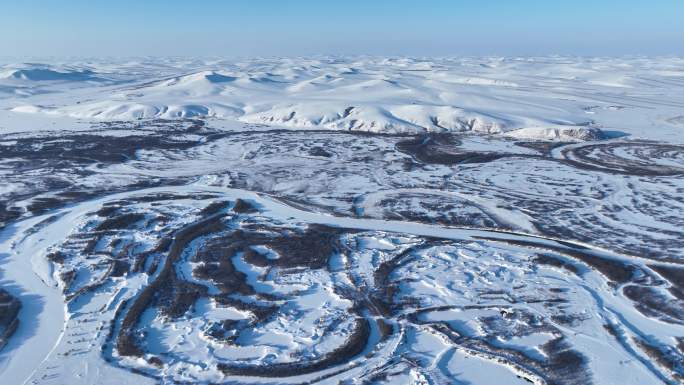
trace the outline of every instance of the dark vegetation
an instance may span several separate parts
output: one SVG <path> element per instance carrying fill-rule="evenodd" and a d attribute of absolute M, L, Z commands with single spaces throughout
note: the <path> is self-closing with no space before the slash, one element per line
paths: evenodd
<path fill-rule="evenodd" d="M 570 263 L 569 263 L 562 259 L 557 257 L 550 254 L 538 254 L 532 261 L 533 263 L 538 264 L 546 265 L 564 269 L 575 274 L 579 274 L 576 266 Z"/>
<path fill-rule="evenodd" d="M 246 276 L 243 272 L 238 271 L 233 263 L 232 258 L 240 252 L 245 246 L 243 242 L 249 242 L 249 235 L 241 230 L 215 237 L 207 241 L 192 259 L 196 262 L 202 263 L 194 269 L 193 274 L 196 278 L 212 282 L 222 293 L 231 294 L 254 295 L 255 291 L 246 281 Z"/>
<path fill-rule="evenodd" d="M 566 145 L 571 143 L 567 142 L 543 141 L 521 141 L 514 144 L 521 147 L 533 149 L 540 152 L 543 156 L 550 156 L 553 149 Z"/>
<path fill-rule="evenodd" d="M 613 285 L 623 284 L 631 281 L 639 270 L 638 266 L 629 264 L 616 260 L 605 258 L 583 248 L 573 247 L 568 246 L 564 247 L 555 246 L 545 243 L 526 240 L 498 238 L 492 237 L 481 237 L 477 236 L 475 238 L 493 241 L 509 243 L 515 245 L 530 247 L 549 250 L 560 254 L 569 256 L 582 262 L 598 271 L 612 281 Z"/>
<path fill-rule="evenodd" d="M 145 214 L 139 213 L 128 213 L 108 218 L 103 221 L 95 227 L 94 231 L 105 231 L 116 230 L 129 229 L 134 224 L 145 219 Z"/>
<path fill-rule="evenodd" d="M 259 266 L 280 268 L 285 273 L 299 269 L 326 269 L 331 256 L 338 252 L 340 247 L 338 240 L 344 230 L 320 225 L 312 225 L 302 230 L 293 230 L 247 225 L 240 229 L 228 231 L 221 221 L 221 213 L 228 205 L 218 204 L 203 212 L 212 216 L 184 228 L 176 233 L 163 266 L 154 281 L 144 289 L 122 316 L 121 328 L 116 342 L 117 351 L 123 356 L 143 356 L 144 348 L 140 346 L 138 324 L 141 314 L 152 306 L 157 306 L 165 317 L 174 318 L 184 315 L 200 297 L 210 297 L 220 306 L 228 306 L 251 313 L 251 318 L 243 320 L 226 320 L 210 324 L 205 333 L 209 337 L 226 344 L 236 344 L 241 332 L 262 324 L 278 313 L 281 305 L 272 301 L 278 297 L 259 292 L 247 282 L 247 277 L 234 266 L 233 258 L 242 258 L 248 263 Z M 362 309 L 357 307 L 349 317 L 357 317 L 355 328 L 343 345 L 314 361 L 305 360 L 286 364 L 257 365 L 221 364 L 220 369 L 226 374 L 276 377 L 310 373 L 346 362 L 364 350 L 370 333 L 369 322 L 357 315 Z M 210 282 L 221 291 L 220 295 L 209 295 L 206 287 L 185 281 L 176 274 L 174 266 L 182 252 L 191 240 L 206 236 L 196 253 L 190 257 L 197 265 L 193 272 L 193 277 Z M 257 209 L 247 201 L 240 201 L 233 206 L 233 211 L 240 213 L 252 213 Z M 266 246 L 278 254 L 278 259 L 271 259 L 255 251 L 256 244 Z M 389 324 L 382 324 L 384 333 L 391 333 L 393 329 Z M 260 300 L 248 301 L 244 297 L 255 297 Z"/>
<path fill-rule="evenodd" d="M 323 148 L 321 147 L 316 146 L 309 149 L 309 155 L 317 157 L 321 157 L 330 158 L 334 155 L 332 154 Z"/>
<path fill-rule="evenodd" d="M 119 335 L 117 341 L 117 349 L 120 354 L 126 356 L 142 356 L 143 352 L 136 339 L 135 328 L 143 312 L 152 304 L 159 303 L 167 316 L 177 316 L 184 313 L 203 292 L 198 285 L 189 285 L 178 279 L 175 272 L 174 265 L 189 242 L 200 236 L 223 230 L 223 224 L 220 217 L 213 216 L 194 223 L 178 231 L 175 236 L 164 264 L 155 280 L 145 288 L 132 304 L 123 318 Z"/>
<path fill-rule="evenodd" d="M 252 202 L 238 198 L 239 199 L 236 199 L 235 203 L 232 209 L 235 213 L 242 214 L 256 213 L 258 210 L 254 205 Z"/>
<path fill-rule="evenodd" d="M 369 298 L 372 304 L 371 308 L 379 314 L 387 317 L 392 316 L 395 311 L 395 305 L 394 296 L 398 289 L 396 285 L 390 278 L 391 274 L 404 263 L 411 258 L 413 254 L 420 249 L 411 247 L 396 256 L 390 260 L 382 262 L 374 272 L 374 291 Z"/>
<path fill-rule="evenodd" d="M 258 266 L 299 267 L 307 267 L 313 269 L 321 269 L 327 267 L 329 258 L 339 250 L 338 238 L 345 230 L 322 225 L 313 224 L 308 226 L 303 233 L 291 232 L 284 232 L 283 234 L 267 240 L 263 243 L 279 255 L 279 259 L 269 259 L 250 248 L 246 248 L 244 257 L 246 261 Z"/>
<path fill-rule="evenodd" d="M 64 252 L 57 250 L 58 251 L 51 252 L 46 255 L 47 259 L 54 263 L 60 264 L 64 264 L 66 260 L 67 256 Z"/>
<path fill-rule="evenodd" d="M 289 298 L 258 292 L 232 262 L 236 258 L 281 274 L 295 274 L 306 269 L 326 269 L 330 258 L 340 251 L 339 237 L 350 230 L 314 225 L 302 230 L 249 224 L 238 230 L 228 229 L 221 216 L 232 208 L 229 201 L 217 201 L 200 212 L 203 219 L 160 239 L 156 247 L 129 260 L 128 247 L 110 258 L 107 276 L 116 277 L 145 269 L 150 258 L 155 256 L 147 271 L 156 274 L 152 282 L 139 296 L 117 308 L 115 320 L 121 320 L 120 334 L 116 336 L 116 349 L 123 356 L 142 356 L 145 352 L 140 339 L 143 334 L 139 316 L 146 310 L 155 307 L 166 317 L 174 319 L 186 315 L 200 297 L 209 297 L 219 305 L 250 312 L 250 319 L 217 321 L 205 331 L 210 338 L 235 345 L 241 332 L 267 322 L 281 312 L 280 304 Z M 66 143 L 37 138 L 22 140 L 0 157 L 15 156 L 22 158 L 21 172 L 43 167 L 87 175 L 86 165 L 116 163 L 135 158 L 137 149 L 187 149 L 197 144 L 195 140 L 179 139 L 171 135 L 185 132 L 204 133 L 207 140 L 233 134 L 212 133 L 200 124 L 120 138 L 86 134 L 65 134 Z M 348 316 L 356 321 L 354 331 L 343 345 L 317 360 L 262 366 L 223 363 L 219 367 L 225 374 L 278 377 L 310 373 L 347 362 L 365 349 L 370 333 L 369 321 L 360 316 L 369 313 L 375 317 L 383 340 L 397 332 L 401 325 L 391 319 L 403 307 L 419 304 L 419 298 L 413 303 L 396 301 L 397 283 L 391 278 L 394 270 L 411 260 L 413 249 L 379 265 L 374 274 L 374 288 L 356 287 L 338 291 L 356 304 Z M 591 382 L 583 357 L 571 349 L 563 338 L 556 338 L 543 346 L 547 359 L 532 358 L 521 352 L 493 345 L 493 335 L 520 336 L 543 330 L 555 332 L 544 320 L 517 313 L 510 307 L 483 321 L 490 336 L 481 338 L 467 338 L 450 329 L 454 325 L 436 324 L 432 326 L 466 349 L 493 355 L 543 377 L 551 384 L 583 384 Z M 684 269 L 661 266 L 650 267 L 673 285 L 668 288 L 678 302 L 640 281 L 647 273 L 637 266 L 602 257 L 585 248 L 561 241 L 558 247 L 540 243 L 487 238 L 551 251 L 574 258 L 603 274 L 646 314 L 670 322 L 681 322 Z M 540 142 L 516 144 L 540 151 L 541 156 L 464 151 L 455 136 L 434 134 L 418 137 L 406 137 L 395 147 L 420 163 L 449 165 L 488 162 L 507 157 L 547 157 L 557 143 Z M 616 159 L 610 147 L 582 148 L 571 155 L 580 160 L 565 162 L 579 168 L 644 176 L 677 175 L 683 172 L 677 168 Z M 165 200 L 198 198 L 198 195 L 162 193 L 116 202 L 95 213 L 105 219 L 93 230 L 107 236 L 132 227 L 146 218 L 142 213 L 123 213 L 123 206 L 133 203 L 163 204 Z M 46 179 L 45 188 L 27 207 L 35 215 L 112 190 L 78 191 L 62 179 Z M 197 253 L 190 258 L 199 265 L 192 274 L 219 287 L 220 294 L 208 294 L 207 287 L 186 281 L 176 273 L 175 266 L 187 245 L 200 237 L 204 238 Z M 639 339 L 638 346 L 661 365 L 681 374 L 681 355 Z M 0 326 L 8 324 L 0 341 L 0 349 L 6 332 L 17 328 L 16 313 L 22 305 L 0 290 L 0 306 L 7 305 L 0 314 Z M 539 253 L 532 262 L 565 269 L 580 275 L 577 266 L 549 253 Z M 0 227 L 20 217 L 23 210 L 11 206 L 12 196 L 0 203 Z M 258 213 L 258 207 L 252 201 L 237 199 L 232 207 L 234 214 Z M 183 183 L 183 180 L 141 181 L 124 189 Z M 554 314 L 554 322 L 570 325 L 578 321 L 575 314 Z M 681 147 L 652 147 L 647 147 L 664 157 L 682 151 Z M 311 146 L 308 155 L 329 158 L 335 155 L 320 146 Z M 47 255 L 52 262 L 63 265 L 68 255 L 59 251 Z M 398 218 L 415 218 L 428 222 L 434 219 L 404 210 Z M 275 260 L 257 251 L 253 246 L 266 246 L 278 254 Z M 77 273 L 70 270 L 61 275 L 67 287 Z M 407 169 L 424 167 L 410 159 L 404 159 Z M 152 357 L 147 361 L 158 367 L 164 364 L 160 357 Z M 366 162 L 373 158 L 362 154 L 353 161 Z M 92 251 L 98 239 L 89 240 L 86 250 Z M 426 211 L 439 211 L 440 207 L 425 204 Z M 160 122 L 161 127 L 173 127 L 177 122 Z M 679 351 L 684 353 L 684 339 L 679 339 Z M 531 302 L 538 300 L 520 298 L 510 301 Z M 211 194 L 202 194 L 203 199 L 218 198 Z M 482 295 L 503 296 L 493 291 Z M 324 132 L 328 135 L 350 135 L 335 133 Z M 34 145 L 41 147 L 40 151 L 32 150 Z M 369 137 L 377 134 L 357 133 Z"/>
<path fill-rule="evenodd" d="M 426 193 L 408 193 L 403 192 L 386 196 L 376 205 L 384 210 L 383 215 L 385 219 L 400 220 L 462 227 L 510 229 L 510 227 L 498 221 L 484 209 L 466 200 Z"/>
<path fill-rule="evenodd" d="M 521 377 L 530 382 L 533 382 L 531 378 L 540 377 L 548 384 L 561 385 L 584 385 L 591 384 L 591 374 L 587 367 L 585 358 L 579 353 L 570 349 L 562 337 L 550 341 L 542 347 L 547 357 L 542 360 L 533 359 L 519 351 L 511 349 L 505 349 L 492 344 L 485 338 L 473 338 L 462 335 L 451 324 L 441 322 L 430 325 L 435 331 L 447 337 L 455 344 L 467 350 L 472 354 L 493 358 L 517 368 L 526 375 Z"/>
<path fill-rule="evenodd" d="M 672 176 L 684 174 L 684 165 L 680 166 L 657 164 L 657 159 L 675 160 L 684 153 L 684 146 L 673 144 L 664 144 L 652 142 L 635 142 L 612 142 L 586 145 L 562 150 L 565 163 L 581 169 L 628 175 L 645 176 Z M 625 158 L 620 155 L 620 151 L 627 151 L 633 154 L 639 160 Z"/>
<path fill-rule="evenodd" d="M 207 216 L 217 214 L 228 209 L 230 206 L 230 201 L 215 201 L 217 202 L 213 202 L 209 205 L 201 210 L 200 215 L 203 216 Z"/>
<path fill-rule="evenodd" d="M 397 150 L 411 156 L 421 163 L 450 165 L 476 163 L 485 163 L 508 157 L 540 157 L 535 155 L 491 152 L 482 152 L 459 149 L 461 143 L 454 135 L 446 134 L 429 134 L 398 142 L 396 145 Z"/>
<path fill-rule="evenodd" d="M 146 261 L 150 256 L 167 252 L 171 246 L 173 239 L 169 236 L 162 236 L 159 240 L 156 246 L 151 250 L 137 255 L 133 264 L 133 271 L 138 272 L 142 271 Z"/>
<path fill-rule="evenodd" d="M 142 134 L 106 136 L 93 133 L 63 133 L 58 141 L 50 137 L 22 137 L 14 139 L 15 144 L 3 146 L 3 150 L 0 154 L 0 159 L 18 158 L 26 161 L 26 167 L 36 167 L 43 163 L 48 162 L 53 167 L 57 168 L 98 163 L 108 164 L 119 163 L 134 158 L 137 151 L 144 148 L 167 149 L 186 149 L 196 145 L 195 141 L 177 139 L 174 135 L 188 130 L 187 122 L 175 121 L 159 121 L 156 130 Z M 130 129 L 127 122 L 108 122 L 108 129 L 115 129 L 119 127 L 123 129 Z M 198 120 L 193 123 L 204 125 L 202 121 Z M 151 121 L 147 125 L 155 125 Z"/>
<path fill-rule="evenodd" d="M 10 137 L 13 143 L 3 145 L 0 154 L 0 160 L 13 162 L 12 167 L 15 174 L 9 177 L 18 178 L 33 173 L 44 174 L 30 193 L 8 194 L 0 200 L 0 228 L 22 216 L 26 211 L 33 215 L 40 215 L 68 204 L 93 198 L 108 193 L 165 185 L 172 185 L 186 182 L 172 179 L 156 178 L 148 178 L 132 184 L 115 188 L 93 188 L 86 191 L 79 190 L 71 179 L 90 175 L 96 172 L 87 167 L 94 165 L 102 166 L 125 162 L 135 158 L 137 151 L 144 149 L 175 150 L 186 150 L 201 143 L 193 139 L 185 139 L 182 134 L 190 132 L 202 134 L 209 141 L 219 139 L 222 135 L 205 127 L 204 122 L 200 120 L 154 120 L 139 124 L 135 123 L 138 127 L 131 127 L 131 122 L 106 122 L 101 124 L 108 130 L 134 130 L 145 131 L 135 134 L 106 136 L 99 130 L 76 132 L 63 131 L 57 141 L 53 136 L 30 136 Z M 14 206 L 14 200 L 26 200 L 35 197 L 24 209 Z"/>
<path fill-rule="evenodd" d="M 6 345 L 10 338 L 15 332 L 19 325 L 18 315 L 22 306 L 20 301 L 1 288 L 0 289 L 0 351 Z"/>
<path fill-rule="evenodd" d="M 623 292 L 626 297 L 635 302 L 635 308 L 648 317 L 652 317 L 657 318 L 665 322 L 674 323 L 684 325 L 684 301 L 676 298 L 669 298 L 656 288 L 648 286 L 632 285 L 628 285 L 623 288 Z"/>
<path fill-rule="evenodd" d="M 158 307 L 162 315 L 173 319 L 185 315 L 199 298 L 208 296 L 207 287 L 186 281 L 177 275 L 174 267 L 182 252 L 192 240 L 209 235 L 196 254 L 191 257 L 194 262 L 200 262 L 193 272 L 194 277 L 212 282 L 224 294 L 212 297 L 218 304 L 248 311 L 254 316 L 248 321 L 228 321 L 212 325 L 207 332 L 210 337 L 233 344 L 241 331 L 265 321 L 278 311 L 278 307 L 234 298 L 235 294 L 259 297 L 266 301 L 273 300 L 272 296 L 258 292 L 246 282 L 246 276 L 235 268 L 232 258 L 242 256 L 247 262 L 262 266 L 275 266 L 287 269 L 304 267 L 315 269 L 327 268 L 329 258 L 337 249 L 337 239 L 342 231 L 338 229 L 313 225 L 302 231 L 264 229 L 225 231 L 221 213 L 229 206 L 223 201 L 203 210 L 206 218 L 177 231 L 172 241 L 161 241 L 153 252 L 161 252 L 168 248 L 167 256 L 156 277 L 130 305 L 123 317 L 116 345 L 119 354 L 126 356 L 140 356 L 145 352 L 138 340 L 137 324 L 143 311 L 153 306 Z M 102 231 L 123 228 L 140 219 L 129 214 L 119 214 L 102 222 L 98 229 Z M 269 259 L 253 250 L 252 245 L 267 245 L 279 255 L 279 259 Z M 240 200 L 235 203 L 232 210 L 241 213 L 253 213 L 257 209 L 248 201 Z M 115 261 L 111 269 L 113 273 L 122 274 L 127 268 Z M 349 353 L 341 350 L 337 355 Z"/>
<path fill-rule="evenodd" d="M 345 344 L 337 348 L 320 359 L 311 362 L 281 363 L 271 364 L 267 366 L 255 365 L 236 365 L 221 363 L 217 367 L 226 375 L 235 375 L 265 377 L 287 377 L 312 373 L 348 362 L 363 351 L 370 335 L 370 327 L 367 320 L 361 318 L 357 318 L 355 328 L 348 339 Z"/>
<path fill-rule="evenodd" d="M 669 289 L 670 293 L 674 296 L 680 300 L 684 301 L 684 267 L 679 267 L 656 265 L 648 266 L 666 279 L 667 279 L 672 286 Z"/>
<path fill-rule="evenodd" d="M 8 207 L 8 204 L 5 202 L 0 202 L 0 229 L 3 229 L 6 225 L 6 224 L 15 220 L 20 217 L 23 211 L 19 208 L 15 207 Z"/>
<path fill-rule="evenodd" d="M 544 369 L 544 376 L 549 378 L 549 384 L 587 384 L 591 383 L 591 375 L 586 365 L 586 358 L 578 352 L 573 350 L 564 338 L 556 338 L 546 343 L 542 348 L 548 358 L 540 365 L 540 369 Z"/>
<path fill-rule="evenodd" d="M 542 331 L 554 332 L 553 327 L 535 318 L 529 314 L 514 311 L 505 313 L 502 317 L 490 317 L 484 324 L 489 324 L 487 336 L 481 337 L 468 337 L 453 328 L 452 324 L 439 322 L 431 324 L 432 329 L 448 337 L 453 343 L 475 354 L 498 358 L 500 360 L 520 369 L 523 373 L 527 373 L 531 376 L 543 378 L 547 384 L 568 385 L 584 385 L 592 383 L 591 374 L 587 366 L 587 359 L 576 351 L 572 350 L 563 337 L 553 339 L 541 347 L 545 354 L 544 358 L 532 358 L 517 350 L 504 348 L 491 342 L 500 336 L 520 336 Z M 510 330 L 509 326 L 514 326 L 514 330 Z M 528 381 L 532 382 L 530 378 L 524 377 Z"/>
<path fill-rule="evenodd" d="M 652 360 L 658 365 L 670 372 L 673 378 L 678 381 L 684 383 L 684 353 L 677 352 L 674 348 L 657 346 L 641 338 L 633 338 L 633 340 L 638 347 Z"/>

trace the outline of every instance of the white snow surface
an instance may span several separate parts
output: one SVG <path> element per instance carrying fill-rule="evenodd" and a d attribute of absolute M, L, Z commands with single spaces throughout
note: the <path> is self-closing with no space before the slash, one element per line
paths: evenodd
<path fill-rule="evenodd" d="M 330 57 L 325 58 L 288 58 L 236 60 L 158 59 L 72 61 L 58 64 L 12 63 L 0 67 L 0 131 L 29 129 L 24 118 L 18 126 L 14 114 L 38 114 L 47 119 L 66 117 L 77 120 L 135 120 L 139 119 L 204 117 L 302 129 L 351 130 L 393 133 L 464 131 L 510 135 L 526 139 L 581 140 L 594 138 L 599 128 L 608 136 L 631 134 L 643 138 L 682 142 L 682 116 L 684 105 L 684 60 L 679 58 L 572 58 L 568 57 L 504 58 L 499 57 L 426 59 L 416 58 Z"/>
<path fill-rule="evenodd" d="M 246 335 L 240 346 L 224 345 L 209 341 L 202 335 L 208 321 L 215 319 L 244 319 L 246 314 L 235 309 L 218 307 L 213 303 L 202 299 L 189 316 L 172 322 L 147 310 L 139 323 L 149 326 L 145 339 L 150 354 L 168 352 L 169 361 L 160 373 L 165 380 L 205 383 L 227 380 L 214 368 L 217 362 L 236 360 L 263 364 L 289 360 L 288 350 L 297 349 L 315 356 L 308 345 L 325 333 L 325 320 L 345 317 L 351 304 L 334 293 L 331 282 L 352 284 L 351 279 L 361 279 L 372 285 L 375 278 L 370 274 L 377 265 L 410 246 L 420 243 L 419 237 L 432 236 L 459 242 L 454 245 L 426 247 L 421 256 L 399 268 L 393 275 L 399 277 L 398 299 L 420 299 L 419 309 L 438 309 L 418 318 L 422 320 L 447 322 L 466 337 L 482 335 L 483 320 L 513 306 L 505 304 L 505 296 L 554 295 L 551 288 L 560 289 L 567 304 L 564 308 L 584 316 L 583 322 L 570 325 L 557 323 L 553 332 L 535 332 L 524 337 L 498 338 L 496 344 L 509 347 L 529 356 L 545 356 L 539 347 L 564 334 L 579 352 L 587 357 L 595 379 L 601 381 L 620 377 L 620 371 L 629 371 L 633 384 L 659 383 L 658 371 L 651 371 L 647 360 L 633 353 L 603 330 L 605 321 L 619 323 L 622 334 L 648 335 L 652 341 L 667 341 L 682 333 L 683 326 L 663 323 L 640 314 L 596 272 L 585 272 L 583 276 L 569 276 L 560 269 L 539 266 L 530 262 L 530 250 L 510 246 L 485 244 L 477 237 L 488 236 L 488 231 L 454 228 L 410 222 L 338 217 L 298 210 L 265 196 L 248 191 L 197 184 L 170 189 L 154 188 L 112 195 L 60 210 L 56 220 L 33 235 L 23 238 L 12 228 L 3 231 L 0 246 L 12 251 L 2 269 L 6 278 L 20 282 L 45 304 L 46 308 L 29 310 L 37 325 L 34 335 L 21 336 L 22 343 L 0 368 L 0 374 L 17 383 L 50 383 L 49 378 L 70 378 L 70 383 L 140 383 L 147 380 L 121 368 L 150 369 L 145 361 L 125 358 L 112 367 L 101 360 L 112 353 L 106 347 L 106 329 L 122 299 L 132 298 L 150 278 L 145 274 L 131 274 L 125 279 L 105 281 L 104 285 L 73 300 L 65 309 L 56 289 L 40 285 L 53 282 L 53 275 L 30 265 L 30 256 L 58 243 L 65 233 L 91 226 L 86 216 L 109 202 L 155 193 L 217 194 L 228 199 L 247 199 L 261 206 L 260 220 L 273 220 L 281 226 L 299 226 L 303 223 L 317 223 L 364 231 L 359 235 L 346 235 L 342 241 L 349 254 L 344 256 L 349 274 L 312 270 L 272 279 L 242 261 L 233 262 L 257 291 L 271 293 L 290 292 L 298 286 L 305 288 L 288 307 L 292 309 Z M 377 346 L 370 355 L 357 357 L 347 365 L 346 378 L 362 372 L 363 367 L 384 365 L 390 353 L 407 349 L 408 356 L 434 360 L 434 367 L 428 373 L 435 378 L 447 373 L 463 381 L 521 383 L 520 375 L 542 385 L 542 380 L 517 366 L 468 348 L 454 347 L 427 327 L 406 326 L 406 330 Z M 181 200 L 162 208 L 176 210 L 178 223 L 197 217 L 192 213 L 199 201 Z M 410 381 L 401 379 L 406 371 L 390 380 L 424 384 L 426 372 L 409 370 Z M 334 346 L 344 339 L 343 335 L 329 333 L 324 341 L 316 341 L 316 349 L 325 349 L 328 341 Z M 523 305 L 530 314 L 543 314 L 550 311 L 543 302 Z M 282 379 L 288 383 L 310 382 L 322 373 Z M 46 215 L 19 223 L 18 229 L 34 228 Z M 273 383 L 258 377 L 238 377 L 239 382 Z M 619 260 L 627 258 L 595 248 L 596 254 Z M 500 233 L 500 239 L 532 239 L 524 235 Z M 154 227 L 133 234 L 143 239 L 153 235 Z M 338 383 L 334 370 L 325 370 L 331 377 L 322 383 Z M 489 309 L 469 306 L 475 302 L 490 305 Z M 632 263 L 644 267 L 644 260 L 628 259 Z M 543 244 L 554 245 L 556 241 L 536 239 Z M 349 327 L 343 323 L 341 333 L 348 333 Z M 482 295 L 489 291 L 502 297 Z M 372 331 L 370 341 L 378 338 Z"/>
<path fill-rule="evenodd" d="M 0 287 L 21 301 L 20 326 L 0 353 L 0 384 L 305 383 L 341 384 L 382 383 L 545 384 L 544 374 L 533 368 L 564 349 L 581 358 L 575 383 L 676 384 L 681 367 L 670 368 L 642 345 L 647 343 L 677 360 L 684 336 L 683 299 L 676 297 L 678 281 L 656 272 L 683 267 L 684 143 L 684 58 L 463 58 L 439 59 L 358 57 L 230 60 L 214 59 L 142 59 L 0 64 L 0 153 L 16 154 L 0 157 L 0 210 L 18 209 L 22 214 L 0 227 Z M 257 264 L 242 252 L 224 256 L 256 294 L 222 293 L 221 283 L 197 274 L 206 261 L 192 258 L 216 240 L 239 229 L 267 233 L 278 230 L 291 235 L 317 225 L 342 230 L 333 240 L 338 247 L 323 268 L 282 267 L 293 256 L 258 241 L 249 247 L 268 263 Z M 240 214 L 223 207 L 220 232 L 199 236 L 187 243 L 172 266 L 179 280 L 208 290 L 181 317 L 166 317 L 158 304 L 147 307 L 133 329 L 143 355 L 122 355 L 116 342 L 130 307 L 157 278 L 171 252 L 155 250 L 160 242 L 205 218 L 202 212 L 216 202 L 235 204 L 239 198 L 255 205 L 255 212 Z M 360 319 L 370 325 L 362 352 L 316 371 L 274 377 L 223 372 L 219 364 L 269 366 L 319 360 L 347 343 Z M 459 164 L 422 162 L 419 156 L 398 149 L 413 137 L 393 135 L 352 135 L 348 131 L 391 133 L 459 132 L 456 143 L 435 145 L 447 153 L 506 154 L 503 158 Z M 244 329 L 237 340 L 228 342 L 210 334 L 211 328 L 226 321 L 225 331 L 242 330 L 233 324 L 258 318 L 255 309 L 218 300 L 229 296 L 247 303 L 277 305 L 278 313 Z M 652 315 L 623 291 L 630 286 L 651 290 L 665 311 Z M 576 254 L 580 249 L 619 272 L 629 267 L 632 277 L 620 282 Z M 129 212 L 142 215 L 119 230 L 98 231 L 98 225 Z M 143 266 L 114 276 L 115 256 L 132 264 L 143 254 Z M 537 139 L 574 143 L 550 143 L 547 154 L 526 144 Z M 377 301 L 385 294 L 396 309 L 383 313 Z M 47 256 L 56 250 L 68 256 L 60 263 Z M 639 174 L 644 170 L 669 169 L 672 174 Z M 111 158 L 92 151 L 111 146 Z M 46 211 L 27 209 L 45 203 Z M 625 135 L 632 138 L 597 139 Z"/>

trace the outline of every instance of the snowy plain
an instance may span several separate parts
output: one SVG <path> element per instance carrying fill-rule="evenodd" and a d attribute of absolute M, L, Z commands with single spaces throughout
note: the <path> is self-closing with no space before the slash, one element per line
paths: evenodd
<path fill-rule="evenodd" d="M 48 63 L 5 61 L 0 67 L 0 289 L 22 305 L 16 318 L 0 320 L 0 384 L 287 383 L 372 384 L 393 383 L 678 384 L 684 375 L 684 58 L 341 58 L 76 60 Z"/>

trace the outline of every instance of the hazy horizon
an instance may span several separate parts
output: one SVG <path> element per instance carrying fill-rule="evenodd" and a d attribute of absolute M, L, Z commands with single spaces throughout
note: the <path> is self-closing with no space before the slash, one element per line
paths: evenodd
<path fill-rule="evenodd" d="M 229 2 L 214 0 L 187 2 L 178 0 L 137 2 L 129 0 L 113 2 L 76 0 L 60 2 L 43 0 L 6 4 L 0 17 L 0 57 L 95 56 L 196 56 L 213 57 L 344 55 L 475 56 L 504 55 L 527 56 L 548 55 L 596 56 L 654 55 L 684 55 L 684 28 L 679 20 L 684 12 L 684 2 L 663 0 L 646 3 L 634 1 L 602 1 L 599 5 L 586 0 L 550 2 L 527 0 L 512 2 L 497 0 L 485 2 L 432 0 L 424 1 L 326 1 L 298 0 L 285 2 L 270 0 L 252 1 L 238 0 Z"/>

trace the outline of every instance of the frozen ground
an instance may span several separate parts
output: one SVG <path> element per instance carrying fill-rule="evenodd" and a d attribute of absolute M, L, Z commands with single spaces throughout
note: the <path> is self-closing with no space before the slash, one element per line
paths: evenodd
<path fill-rule="evenodd" d="M 684 378 L 684 62 L 675 58 L 591 59 L 569 58 L 423 60 L 411 59 L 331 59 L 83 61 L 56 64 L 8 63 L 0 67 L 0 318 L 0 384 L 288 383 L 363 384 L 679 384 Z"/>

